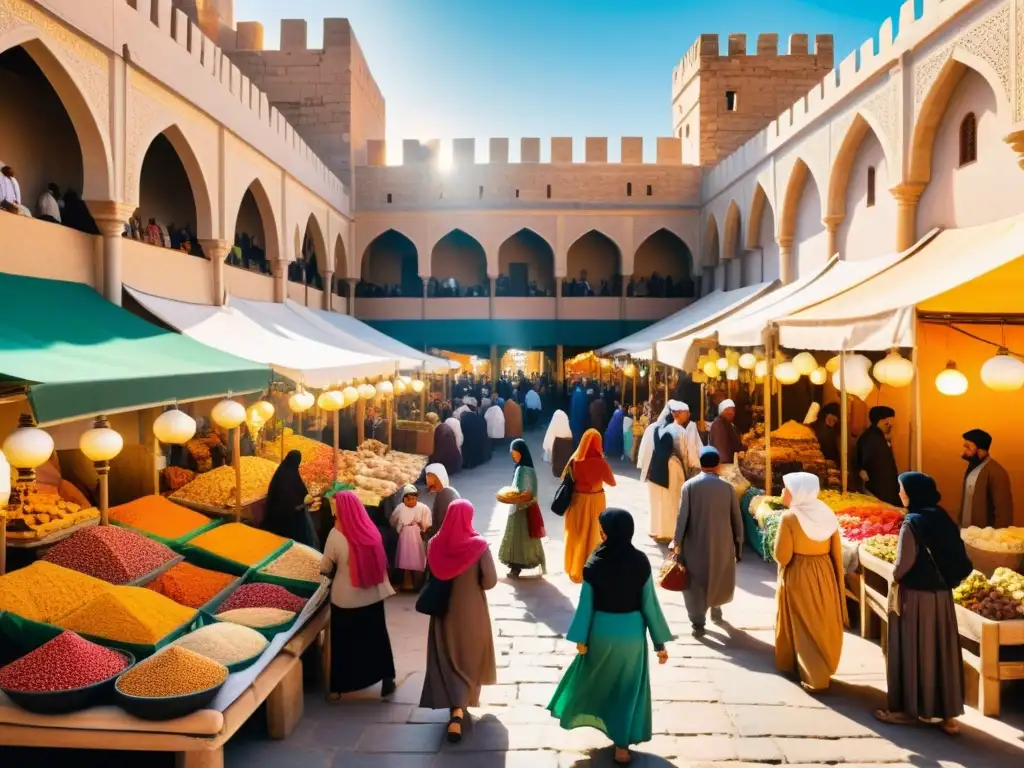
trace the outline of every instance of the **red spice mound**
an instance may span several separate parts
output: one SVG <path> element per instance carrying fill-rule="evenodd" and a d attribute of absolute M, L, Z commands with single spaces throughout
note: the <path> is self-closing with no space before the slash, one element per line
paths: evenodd
<path fill-rule="evenodd" d="M 263 583 L 244 584 L 236 589 L 224 603 L 217 609 L 218 613 L 230 610 L 245 608 L 274 608 L 292 612 L 297 614 L 301 612 L 307 600 L 295 595 L 283 587 L 278 585 Z"/>
<path fill-rule="evenodd" d="M 155 570 L 175 557 L 175 553 L 164 545 L 133 531 L 115 526 L 105 526 L 84 529 L 57 544 L 44 556 L 44 560 L 103 580 L 116 585 L 122 585 L 133 581 Z"/>
<path fill-rule="evenodd" d="M 24 692 L 47 692 L 68 690 L 85 687 L 108 679 L 121 672 L 128 666 L 128 659 L 121 654 L 88 641 L 70 631 L 65 631 L 25 656 L 0 669 L 0 687 L 10 690 Z"/>

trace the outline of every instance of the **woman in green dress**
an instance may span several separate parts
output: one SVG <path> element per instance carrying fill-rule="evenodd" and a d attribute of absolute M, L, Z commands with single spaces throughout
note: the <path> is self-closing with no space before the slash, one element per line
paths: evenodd
<path fill-rule="evenodd" d="M 632 546 L 634 522 L 628 511 L 607 508 L 599 517 L 602 542 L 589 557 L 583 572 L 583 584 L 579 604 L 566 638 L 577 645 L 578 654 L 559 684 L 547 708 L 559 721 L 562 728 L 592 727 L 604 732 L 615 744 L 614 763 L 624 765 L 632 761 L 628 746 L 652 740 L 652 710 L 646 635 L 650 634 L 660 665 L 669 659 L 664 645 L 673 639 L 655 592 L 650 563 L 645 555 Z"/>
<path fill-rule="evenodd" d="M 542 515 L 537 500 L 538 483 L 530 451 L 525 441 L 521 438 L 513 441 L 510 446 L 510 454 L 516 466 L 512 486 L 523 494 L 522 501 L 512 504 L 499 550 L 499 561 L 509 568 L 511 578 L 518 578 L 522 570 L 540 567 L 542 574 L 546 574 L 546 560 L 542 541 L 545 534 Z"/>

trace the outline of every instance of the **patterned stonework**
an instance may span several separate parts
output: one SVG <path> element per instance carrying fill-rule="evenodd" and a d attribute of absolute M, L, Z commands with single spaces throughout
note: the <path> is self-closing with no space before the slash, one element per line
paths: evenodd
<path fill-rule="evenodd" d="M 1016 37 L 1015 41 L 1016 53 L 1016 69 L 1015 122 L 1024 121 L 1024 0 L 1015 0 L 1016 11 L 1015 26 Z"/>
<path fill-rule="evenodd" d="M 126 169 L 125 186 L 125 195 L 128 203 L 139 204 L 139 177 L 144 156 L 154 132 L 154 124 L 161 120 L 165 123 L 169 121 L 165 108 L 142 91 L 134 83 L 130 86 L 126 101 L 126 137 L 125 160 Z"/>
<path fill-rule="evenodd" d="M 919 113 L 925 99 L 943 67 L 958 48 L 974 55 L 988 63 L 999 79 L 1008 102 L 1013 103 L 1013 94 L 1010 87 L 1011 43 L 1011 2 L 1008 0 L 988 15 L 969 26 L 965 24 L 956 29 L 947 43 L 914 65 L 915 95 L 915 116 Z M 1020 77 L 1020 67 L 1018 66 L 1018 80 Z"/>
<path fill-rule="evenodd" d="M 884 149 L 886 157 L 889 163 L 896 163 L 898 158 L 899 136 L 899 120 L 900 116 L 898 80 L 891 74 L 887 81 L 861 104 L 860 111 L 873 117 L 878 128 L 884 134 L 877 137 Z"/>

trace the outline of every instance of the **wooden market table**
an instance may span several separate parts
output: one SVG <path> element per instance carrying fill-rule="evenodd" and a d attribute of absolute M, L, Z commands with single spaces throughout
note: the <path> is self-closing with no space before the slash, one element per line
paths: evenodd
<path fill-rule="evenodd" d="M 35 715 L 15 706 L 0 706 L 0 744 L 8 746 L 175 752 L 177 768 L 224 768 L 223 746 L 266 700 L 268 731 L 272 739 L 284 739 L 292 732 L 304 714 L 302 658 L 304 652 L 319 640 L 331 621 L 329 600 L 313 614 L 302 629 L 287 642 L 275 658 L 224 712 L 207 709 L 171 721 L 153 722 L 139 719 L 114 706 L 98 707 L 63 716 Z"/>
<path fill-rule="evenodd" d="M 955 605 L 958 627 L 962 641 L 966 683 L 969 691 L 977 693 L 977 708 L 984 716 L 998 716 L 1000 712 L 1000 688 L 1003 681 L 1024 680 L 1024 620 L 992 621 L 962 607 Z M 861 545 L 859 554 L 862 571 L 860 604 L 862 637 L 869 638 L 880 636 L 883 652 L 887 652 L 885 627 L 888 620 L 888 600 L 895 566 L 870 554 Z"/>

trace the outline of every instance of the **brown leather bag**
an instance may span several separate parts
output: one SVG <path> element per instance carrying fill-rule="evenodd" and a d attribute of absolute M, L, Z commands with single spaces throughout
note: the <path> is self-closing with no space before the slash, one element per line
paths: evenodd
<path fill-rule="evenodd" d="M 673 592 L 682 592 L 687 590 L 689 585 L 689 575 L 687 569 L 682 563 L 678 562 L 673 554 L 669 553 L 664 560 L 659 573 L 658 584 L 662 589 Z"/>

